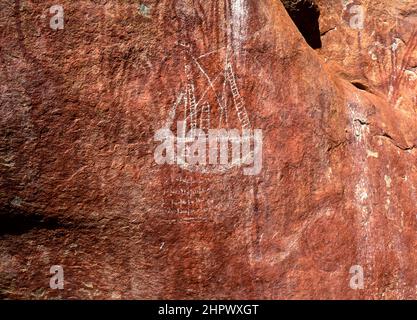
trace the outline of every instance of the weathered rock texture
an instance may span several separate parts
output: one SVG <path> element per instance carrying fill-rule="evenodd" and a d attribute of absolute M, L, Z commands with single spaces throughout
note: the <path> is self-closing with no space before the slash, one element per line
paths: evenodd
<path fill-rule="evenodd" d="M 304 19 L 277 0 L 224 0 L 60 1 L 65 13 L 64 30 L 52 30 L 49 25 L 51 1 L 16 1 L 0 3 L 0 119 L 1 123 L 0 250 L 0 297 L 5 298 L 75 298 L 92 299 L 147 298 L 378 299 L 417 298 L 417 162 L 417 7 L 414 0 L 331 0 L 303 1 Z M 210 117 L 210 127 L 242 128 L 223 70 L 226 62 L 230 62 L 252 129 L 263 129 L 263 166 L 260 175 L 244 176 L 240 167 L 223 172 L 190 171 L 175 165 L 156 165 L 154 133 L 168 122 L 182 119 L 184 115 L 171 109 L 192 80 L 199 105 L 200 125 Z M 62 264 L 65 274 L 65 290 L 49 289 L 50 266 Z M 364 268 L 364 290 L 352 290 L 350 268 L 356 264 Z M 353 5 L 363 5 L 365 16 L 363 29 L 351 28 Z M 204 114 L 203 102 L 212 107 Z"/>

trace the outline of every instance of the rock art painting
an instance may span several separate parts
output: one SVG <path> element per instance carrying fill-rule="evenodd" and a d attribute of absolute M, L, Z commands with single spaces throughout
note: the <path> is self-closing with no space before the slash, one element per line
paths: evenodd
<path fill-rule="evenodd" d="M 415 0 L 176 0 L 44 1 L 20 0 L 0 2 L 0 299 L 290 299 L 417 299 L 417 6 Z"/>

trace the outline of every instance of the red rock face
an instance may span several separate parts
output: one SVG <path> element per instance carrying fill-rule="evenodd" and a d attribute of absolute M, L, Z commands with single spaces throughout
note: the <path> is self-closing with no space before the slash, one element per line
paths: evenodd
<path fill-rule="evenodd" d="M 308 1 L 298 4 L 277 1 L 223 0 L 209 1 L 167 0 L 163 1 L 108 1 L 104 3 L 61 1 L 65 24 L 60 28 L 52 2 L 20 1 L 1 4 L 0 72 L 1 86 L 0 294 L 1 298 L 164 299 L 257 299 L 417 299 L 416 211 L 417 79 L 417 9 L 413 1 L 337 1 L 317 0 L 313 7 Z M 177 122 L 187 120 L 186 129 L 258 130 L 262 133 L 262 167 L 253 175 L 244 174 L 249 165 L 189 165 L 182 163 L 158 164 L 154 156 L 159 145 L 154 134 L 164 128 L 178 135 Z M 64 289 L 50 289 L 50 267 L 59 264 L 64 270 Z M 360 275 L 351 270 L 363 270 L 363 288 L 357 280 Z M 318 30 L 301 25 L 307 18 Z M 313 16 L 312 7 L 320 11 L 320 16 Z"/>

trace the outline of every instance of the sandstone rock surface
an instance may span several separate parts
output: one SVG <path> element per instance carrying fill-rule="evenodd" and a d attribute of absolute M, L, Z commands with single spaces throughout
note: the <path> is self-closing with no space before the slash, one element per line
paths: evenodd
<path fill-rule="evenodd" d="M 52 1 L 2 1 L 0 13 L 0 140 L 0 297 L 23 299 L 78 299 L 417 299 L 417 93 L 417 7 L 414 0 L 353 0 L 286 1 L 264 0 L 60 1 L 64 12 L 64 29 L 53 30 L 50 25 Z M 257 175 L 244 175 L 240 167 L 206 171 L 155 163 L 155 132 L 185 119 L 201 128 L 259 129 L 263 132 L 262 171 Z M 64 269 L 65 289 L 49 289 L 51 265 L 60 265 Z M 362 266 L 364 273 L 364 289 L 351 289 L 351 266 Z"/>

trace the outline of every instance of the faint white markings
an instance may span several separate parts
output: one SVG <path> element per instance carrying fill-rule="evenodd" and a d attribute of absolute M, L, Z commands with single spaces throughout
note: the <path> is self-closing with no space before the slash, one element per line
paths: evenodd
<path fill-rule="evenodd" d="M 253 167 L 243 169 L 245 175 L 257 175 L 262 169 L 262 130 L 251 130 L 251 124 L 244 100 L 238 87 L 237 80 L 230 55 L 231 50 L 227 48 L 213 50 L 196 58 L 190 45 L 179 43 L 184 49 L 185 55 L 184 74 L 185 82 L 177 95 L 176 100 L 169 111 L 165 125 L 155 133 L 155 141 L 161 142 L 155 150 L 154 157 L 157 164 L 175 164 L 188 171 L 204 173 L 222 173 L 230 169 L 244 165 Z M 212 77 L 198 60 L 210 56 L 216 53 L 222 58 L 218 61 L 223 61 L 222 71 L 210 72 L 216 76 Z M 233 130 L 229 121 L 228 103 L 234 107 L 236 116 L 233 117 L 233 122 L 239 127 Z M 206 82 L 206 87 L 202 89 L 201 86 Z M 178 124 L 175 129 L 175 120 Z"/>
<path fill-rule="evenodd" d="M 231 0 L 231 13 L 232 17 L 231 22 L 231 27 L 233 43 L 233 49 L 235 52 L 239 52 L 241 48 L 242 42 L 246 39 L 247 31 L 248 25 L 247 27 L 248 11 L 248 4 L 246 0 Z"/>
<path fill-rule="evenodd" d="M 226 66 L 226 78 L 230 85 L 234 102 L 238 117 L 242 125 L 243 130 L 244 129 L 248 129 L 250 127 L 250 123 L 249 119 L 242 97 L 240 96 L 238 88 L 236 82 L 235 77 L 232 66 L 230 62 L 228 62 Z"/>

